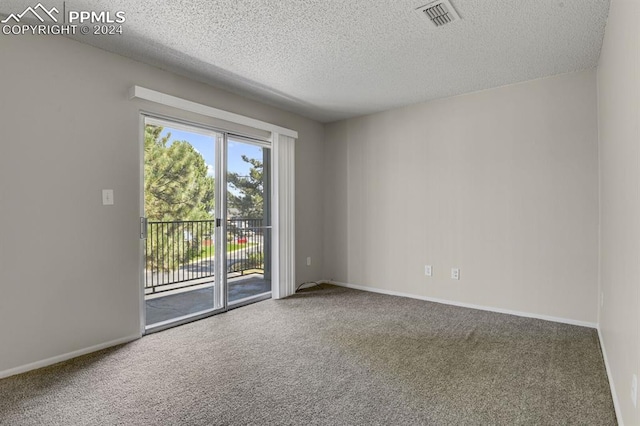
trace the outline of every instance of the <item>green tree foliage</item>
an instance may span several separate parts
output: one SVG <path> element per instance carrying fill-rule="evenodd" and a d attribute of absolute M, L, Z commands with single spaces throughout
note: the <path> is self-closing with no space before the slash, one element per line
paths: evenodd
<path fill-rule="evenodd" d="M 147 125 L 145 129 L 145 212 L 149 220 L 158 221 L 193 220 L 211 219 L 214 206 L 214 179 L 207 175 L 207 166 L 203 157 L 186 141 L 174 141 L 169 145 L 171 134 L 161 137 L 162 127 Z"/>
<path fill-rule="evenodd" d="M 205 235 L 204 230 L 212 228 L 205 226 L 192 227 L 181 221 L 211 220 L 214 207 L 214 179 L 207 175 L 207 166 L 203 157 L 186 141 L 171 141 L 171 134 L 161 137 L 163 127 L 147 125 L 145 129 L 145 212 L 149 222 L 173 222 L 161 225 L 153 225 L 147 235 L 149 242 L 155 248 L 147 253 L 147 264 L 150 268 L 165 270 L 174 269 L 188 262 L 199 255 L 202 241 L 213 236 Z"/>
<path fill-rule="evenodd" d="M 257 219 L 263 219 L 264 207 L 264 201 L 263 197 L 264 191 L 264 170 L 263 163 L 257 159 L 249 158 L 245 155 L 242 155 L 242 160 L 251 165 L 248 176 L 244 176 L 231 172 L 227 173 L 227 181 L 236 191 L 238 195 L 230 191 L 228 200 L 229 206 L 236 210 L 239 217 Z"/>

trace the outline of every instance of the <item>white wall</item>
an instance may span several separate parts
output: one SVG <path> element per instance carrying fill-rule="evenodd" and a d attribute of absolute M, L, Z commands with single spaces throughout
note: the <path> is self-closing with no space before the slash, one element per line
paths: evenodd
<path fill-rule="evenodd" d="M 634 0 L 612 0 L 598 71 L 599 137 L 600 167 L 600 239 L 600 284 L 605 303 L 599 310 L 599 323 L 604 350 L 607 356 L 622 419 L 626 425 L 640 425 L 639 408 L 634 408 L 630 396 L 632 374 L 640 372 L 640 163 L 640 3 Z"/>
<path fill-rule="evenodd" d="M 598 183 L 596 73 L 594 69 L 421 104 L 330 124 L 326 127 L 325 179 L 325 277 L 330 280 L 415 295 L 589 323 L 596 323 L 598 260 Z M 449 279 L 452 266 L 461 268 L 460 282 Z M 433 265 L 434 277 L 424 277 L 424 264 Z"/>
<path fill-rule="evenodd" d="M 0 102 L 0 375 L 12 369 L 97 345 L 137 335 L 139 331 L 138 225 L 139 207 L 139 108 L 173 113 L 154 104 L 128 100 L 128 89 L 135 84 L 293 129 L 300 133 L 296 148 L 297 282 L 320 278 L 322 267 L 322 200 L 315 195 L 321 192 L 323 129 L 321 124 L 160 70 L 62 37 L 12 37 L 0 38 L 2 92 Z M 115 189 L 115 206 L 101 206 L 102 188 Z M 305 256 L 313 256 L 312 267 L 306 267 Z"/>

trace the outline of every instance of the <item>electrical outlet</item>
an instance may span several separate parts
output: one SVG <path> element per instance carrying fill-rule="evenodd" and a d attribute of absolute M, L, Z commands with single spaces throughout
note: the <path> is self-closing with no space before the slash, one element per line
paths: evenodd
<path fill-rule="evenodd" d="M 632 378 L 631 389 L 631 397 L 634 407 L 637 407 L 637 403 L 638 383 L 638 379 L 636 374 L 633 374 Z"/>
<path fill-rule="evenodd" d="M 432 266 L 430 265 L 425 265 L 424 268 L 424 272 L 425 276 L 427 276 L 431 277 L 432 275 Z"/>
<path fill-rule="evenodd" d="M 307 266 L 311 266 L 312 262 L 312 260 L 310 256 L 308 258 L 307 256 L 306 262 Z"/>
<path fill-rule="evenodd" d="M 460 279 L 460 269 L 458 268 L 452 268 L 451 271 L 451 279 L 458 280 Z"/>

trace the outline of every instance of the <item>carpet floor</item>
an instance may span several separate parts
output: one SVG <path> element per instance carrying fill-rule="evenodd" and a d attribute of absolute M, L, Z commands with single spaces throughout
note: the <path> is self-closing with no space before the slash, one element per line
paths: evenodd
<path fill-rule="evenodd" d="M 139 340 L 35 371 L 0 380 L 0 424 L 5 425 L 349 425 L 616 425 L 615 414 L 597 335 L 592 329 L 323 285 L 305 290 L 285 300 L 268 300 L 145 337 Z"/>

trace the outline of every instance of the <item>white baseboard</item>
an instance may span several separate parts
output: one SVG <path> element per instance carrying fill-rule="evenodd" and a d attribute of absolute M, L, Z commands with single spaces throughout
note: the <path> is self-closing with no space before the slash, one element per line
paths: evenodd
<path fill-rule="evenodd" d="M 142 336 L 136 333 L 136 335 L 125 337 L 78 350 L 53 357 L 31 363 L 17 367 L 2 371 L 0 371 L 0 379 L 19 374 L 51 365 L 77 357 L 114 346 L 130 342 L 138 339 Z"/>
<path fill-rule="evenodd" d="M 600 345 L 603 356 L 606 371 L 608 378 L 609 383 L 613 401 L 615 412 L 619 426 L 624 426 L 619 402 L 614 384 L 613 376 L 610 367 L 605 346 L 603 338 L 600 327 L 598 325 L 597 329 Z"/>
<path fill-rule="evenodd" d="M 398 296 L 438 303 L 455 306 L 481 310 L 512 315 L 523 317 L 540 319 L 555 322 L 592 328 L 596 329 L 598 324 L 594 323 L 577 320 L 531 313 L 491 307 L 460 302 L 455 301 L 399 292 L 371 287 L 340 282 L 328 280 L 322 280 L 321 282 L 338 286 L 394 296 Z"/>

